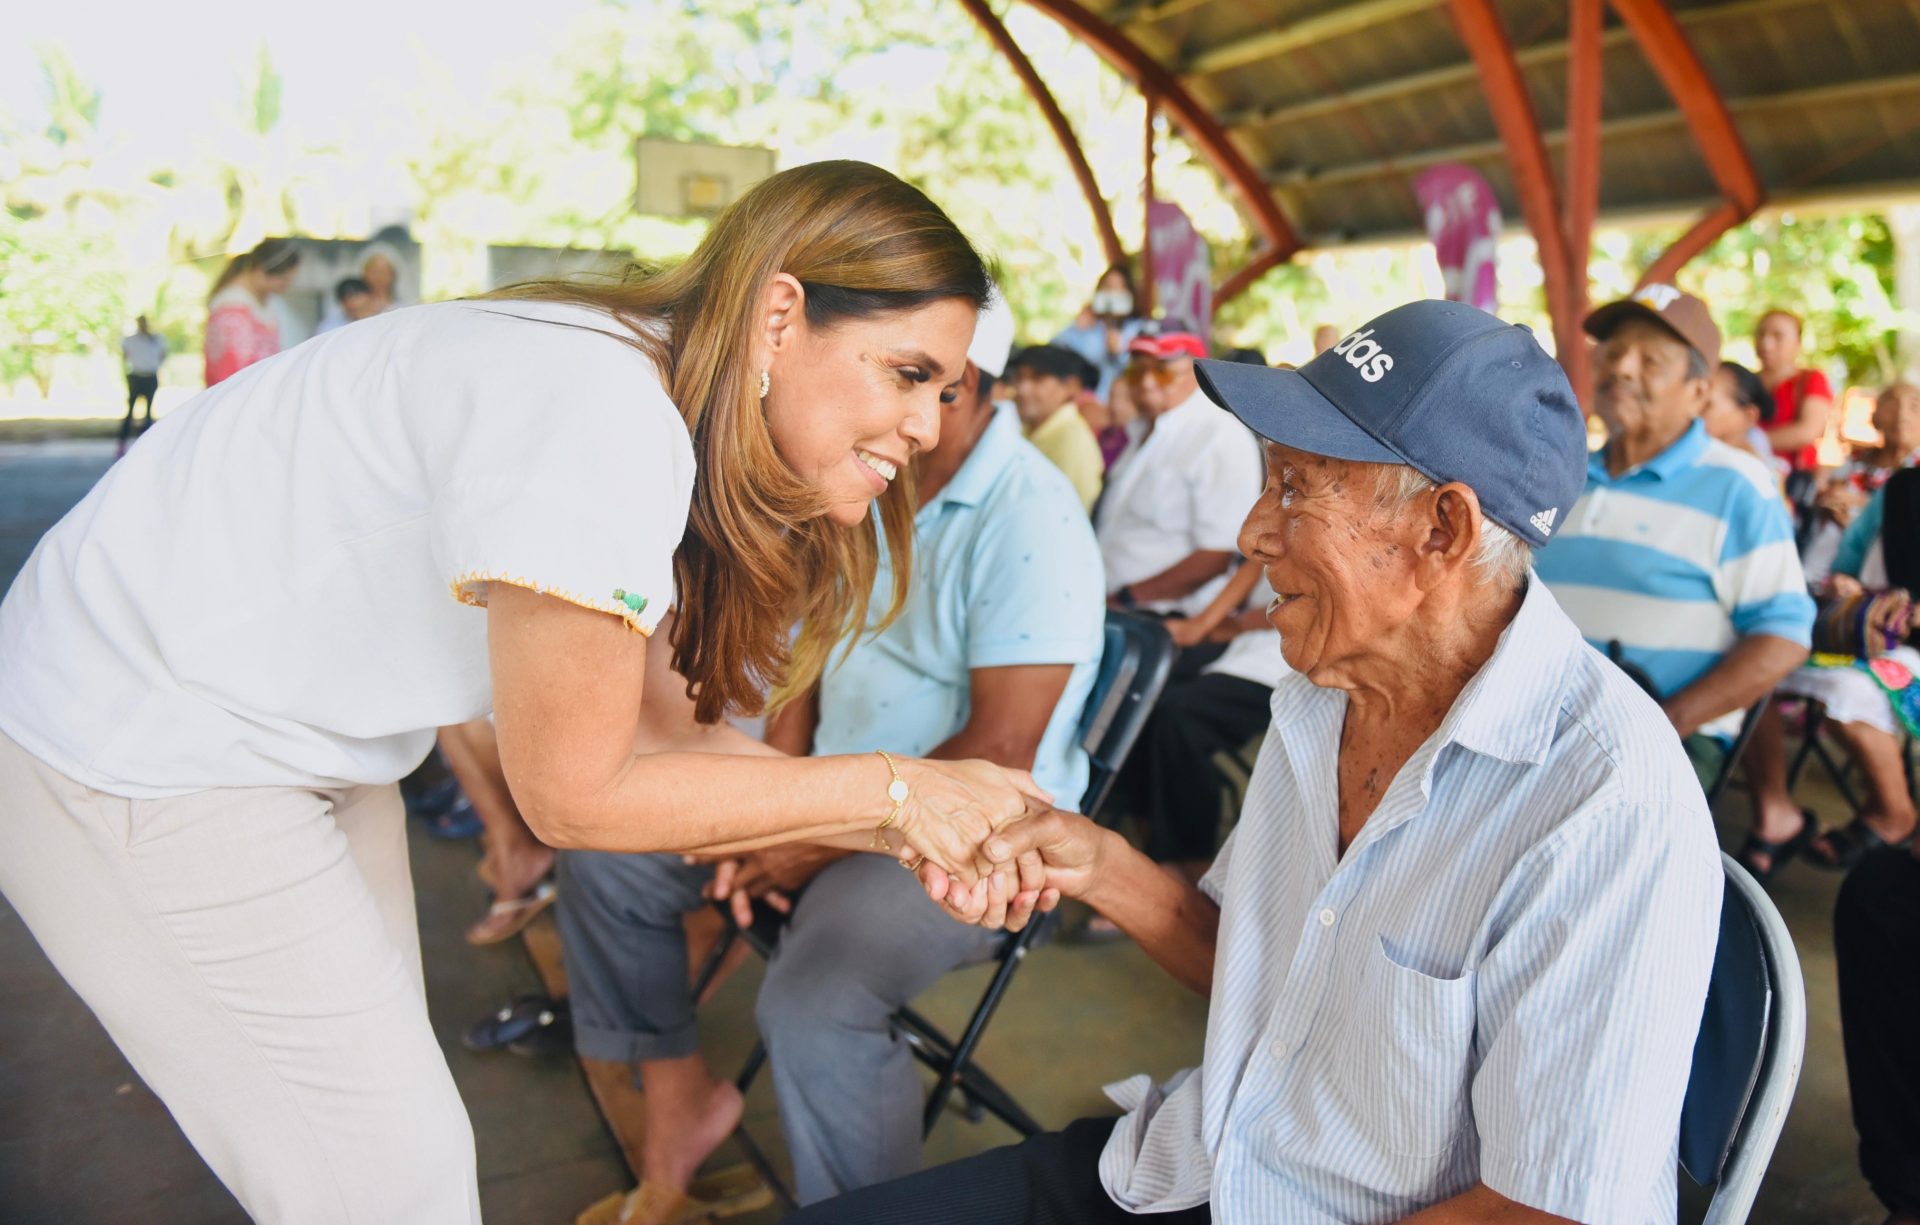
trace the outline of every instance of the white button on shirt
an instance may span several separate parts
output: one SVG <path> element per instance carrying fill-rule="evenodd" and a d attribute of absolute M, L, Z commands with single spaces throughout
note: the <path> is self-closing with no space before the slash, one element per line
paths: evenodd
<path fill-rule="evenodd" d="M 1103 1183 L 1117 1203 L 1135 1212 L 1162 1212 L 1210 1201 L 1214 1219 L 1248 1225 L 1391 1222 L 1483 1183 L 1520 1203 L 1585 1222 L 1643 1224 L 1674 1221 L 1677 1124 L 1715 943 L 1722 884 L 1717 845 L 1699 788 L 1670 726 L 1631 681 L 1590 648 L 1536 577 L 1496 652 L 1398 774 L 1345 855 L 1338 854 L 1337 754 L 1347 697 L 1290 673 L 1282 678 L 1241 820 L 1201 888 L 1222 903 L 1204 1063 L 1156 1088 L 1143 1075 L 1108 1090 L 1127 1109 L 1101 1160 Z"/>
<path fill-rule="evenodd" d="M 1154 421 L 1152 432 L 1125 452 L 1109 474 L 1095 521 L 1109 591 L 1155 576 L 1198 550 L 1236 551 L 1239 529 L 1264 484 L 1264 463 L 1258 439 L 1235 418 L 1198 392 Z M 1158 601 L 1144 606 L 1153 610 L 1193 615 L 1206 607 L 1228 579 L 1224 573 L 1177 601 Z"/>

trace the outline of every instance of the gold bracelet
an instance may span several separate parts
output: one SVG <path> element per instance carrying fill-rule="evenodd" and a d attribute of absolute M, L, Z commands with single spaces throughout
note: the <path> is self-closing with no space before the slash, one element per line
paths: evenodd
<path fill-rule="evenodd" d="M 894 806 L 886 818 L 875 828 L 873 846 L 877 850 L 886 845 L 882 832 L 895 824 L 910 793 L 908 785 L 900 776 L 893 757 L 883 749 L 874 750 L 886 763 L 892 778 L 887 790 L 887 796 Z"/>

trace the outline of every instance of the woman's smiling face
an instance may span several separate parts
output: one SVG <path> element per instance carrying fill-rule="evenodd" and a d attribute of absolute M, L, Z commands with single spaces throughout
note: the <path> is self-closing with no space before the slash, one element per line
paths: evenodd
<path fill-rule="evenodd" d="M 957 395 L 977 317 L 976 307 L 962 299 L 944 299 L 913 308 L 816 327 L 809 326 L 799 301 L 776 314 L 779 340 L 767 360 L 769 387 L 765 408 L 771 438 L 784 461 L 826 499 L 828 518 L 841 525 L 856 525 L 917 454 L 938 444 L 941 406 Z"/>

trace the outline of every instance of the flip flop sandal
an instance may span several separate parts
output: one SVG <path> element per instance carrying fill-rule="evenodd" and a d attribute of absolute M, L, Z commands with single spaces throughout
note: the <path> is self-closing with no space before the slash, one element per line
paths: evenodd
<path fill-rule="evenodd" d="M 632 1222 L 647 1222 L 651 1225 L 688 1225 L 701 1221 L 731 1217 L 765 1208 L 773 1203 L 773 1194 L 753 1167 L 745 1164 L 697 1177 L 685 1195 L 643 1184 L 628 1193 L 614 1193 L 591 1205 L 576 1217 L 575 1225 L 625 1225 Z"/>
<path fill-rule="evenodd" d="M 1789 838 L 1775 842 L 1766 841 L 1750 833 L 1735 858 L 1760 885 L 1766 886 L 1780 869 L 1808 848 L 1820 832 L 1818 821 L 1810 810 L 1802 809 L 1803 825 Z M 1763 870 L 1755 865 L 1756 855 L 1768 856 L 1769 866 Z"/>
<path fill-rule="evenodd" d="M 527 995 L 516 998 L 512 1003 L 470 1027 L 463 1037 L 463 1043 L 470 1051 L 483 1052 L 504 1049 L 545 1027 L 549 1027 L 568 1014 L 569 1006 L 566 1000 L 556 1000 L 545 995 Z"/>
<path fill-rule="evenodd" d="M 482 946 L 503 942 L 517 935 L 555 900 L 557 893 L 554 881 L 547 879 L 538 883 L 532 891 L 519 898 L 493 902 L 484 918 L 466 930 L 465 937 L 469 945 Z"/>
<path fill-rule="evenodd" d="M 1831 851 L 1831 859 L 1810 848 L 1807 858 L 1809 862 L 1823 869 L 1843 872 L 1849 870 L 1870 853 L 1891 846 L 1908 844 L 1910 837 L 1891 844 L 1870 827 L 1863 818 L 1856 818 L 1844 828 L 1825 832 L 1826 847 Z"/>

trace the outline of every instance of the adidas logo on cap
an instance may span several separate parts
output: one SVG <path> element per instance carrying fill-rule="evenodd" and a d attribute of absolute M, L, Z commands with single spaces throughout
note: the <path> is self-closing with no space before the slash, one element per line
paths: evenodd
<path fill-rule="evenodd" d="M 1544 536 L 1550 536 L 1557 517 L 1557 508 L 1548 508 L 1530 516 L 1530 523 Z"/>

